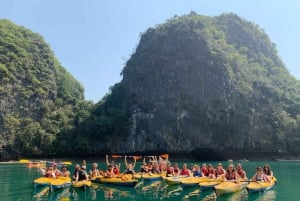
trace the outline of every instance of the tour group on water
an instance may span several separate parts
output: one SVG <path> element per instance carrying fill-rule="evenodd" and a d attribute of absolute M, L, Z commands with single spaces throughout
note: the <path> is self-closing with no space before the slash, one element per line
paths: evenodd
<path fill-rule="evenodd" d="M 266 164 L 256 167 L 255 174 L 249 177 L 239 161 L 236 165 L 231 160 L 226 168 L 219 162 L 215 167 L 210 163 L 194 164 L 189 166 L 186 162 L 180 165 L 170 162 L 168 153 L 157 156 L 140 156 L 106 155 L 106 168 L 102 169 L 98 169 L 98 165 L 95 161 L 90 168 L 87 168 L 87 164 L 85 160 L 80 164 L 75 164 L 74 170 L 70 170 L 68 166 L 71 165 L 71 162 L 58 162 L 32 161 L 24 159 L 18 162 L 26 163 L 28 167 L 35 167 L 42 175 L 33 181 L 34 188 L 40 187 L 44 187 L 44 191 L 50 191 L 50 192 L 72 186 L 72 187 L 86 190 L 91 186 L 93 182 L 120 186 L 135 187 L 140 180 L 151 181 L 163 180 L 169 185 L 179 185 L 183 188 L 194 186 L 198 186 L 202 190 L 213 190 L 216 196 L 220 196 L 224 194 L 229 194 L 237 192 L 243 189 L 247 189 L 248 194 L 267 191 L 273 187 L 277 182 L 270 165 Z M 141 165 L 136 168 L 137 160 L 142 160 Z M 123 162 L 116 162 L 117 159 Z"/>

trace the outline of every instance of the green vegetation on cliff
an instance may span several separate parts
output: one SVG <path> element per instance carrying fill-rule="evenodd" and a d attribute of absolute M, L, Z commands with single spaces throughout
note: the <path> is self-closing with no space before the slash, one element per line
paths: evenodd
<path fill-rule="evenodd" d="M 68 131 L 76 126 L 75 119 L 84 104 L 89 105 L 84 101 L 83 92 L 83 88 L 59 63 L 50 49 L 41 36 L 25 28 L 16 25 L 7 20 L 0 20 L 0 123 L 0 144 L 2 157 L 8 157 L 12 154 L 43 154 L 55 152 L 55 147 L 53 143 L 59 133 Z"/>

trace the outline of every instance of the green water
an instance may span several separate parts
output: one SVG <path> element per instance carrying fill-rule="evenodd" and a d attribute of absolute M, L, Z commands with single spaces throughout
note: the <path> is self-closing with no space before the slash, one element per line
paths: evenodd
<path fill-rule="evenodd" d="M 83 201 L 97 200 L 146 201 L 151 201 L 155 200 L 164 201 L 173 201 L 177 200 L 188 201 L 216 200 L 221 201 L 227 200 L 234 201 L 283 201 L 296 201 L 300 200 L 300 162 L 294 161 L 280 161 L 268 162 L 260 161 L 254 162 L 241 162 L 247 173 L 247 177 L 252 177 L 255 172 L 255 167 L 267 163 L 269 163 L 277 178 L 278 184 L 272 189 L 264 193 L 252 194 L 248 195 L 246 190 L 230 195 L 215 197 L 213 191 L 202 191 L 197 187 L 183 189 L 179 186 L 169 186 L 163 181 L 158 181 L 150 183 L 146 183 L 142 181 L 134 188 L 126 187 L 118 187 L 101 184 L 93 184 L 92 188 L 86 191 L 75 189 L 71 187 L 51 193 L 48 192 L 39 196 L 39 193 L 44 188 L 33 188 L 32 181 L 40 175 L 35 168 L 29 169 L 23 164 L 0 164 L 0 197 L 1 201 L 29 201 L 33 200 L 40 201 L 74 201 L 85 200 Z M 105 167 L 105 163 L 99 163 L 100 169 Z M 91 168 L 91 163 L 88 163 L 87 169 Z M 227 167 L 227 162 L 223 162 L 223 166 Z M 73 165 L 68 168 L 73 172 Z M 217 161 L 212 164 L 216 165 Z M 203 164 L 201 162 L 196 164 Z"/>

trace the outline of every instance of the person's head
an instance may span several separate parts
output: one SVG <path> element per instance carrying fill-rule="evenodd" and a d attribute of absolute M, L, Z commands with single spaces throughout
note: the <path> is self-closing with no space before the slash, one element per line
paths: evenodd
<path fill-rule="evenodd" d="M 233 164 L 230 164 L 228 167 L 228 171 L 231 172 L 235 171 L 234 170 L 234 168 Z"/>
<path fill-rule="evenodd" d="M 242 167 L 240 163 L 239 162 L 236 166 L 236 167 L 238 170 L 242 169 Z"/>
<path fill-rule="evenodd" d="M 75 167 L 75 169 L 80 169 L 80 165 L 78 164 L 76 164 Z"/>
<path fill-rule="evenodd" d="M 86 166 L 84 165 L 82 165 L 81 168 L 82 171 L 86 170 Z"/>
<path fill-rule="evenodd" d="M 97 166 L 97 163 L 93 163 L 92 166 L 93 168 L 97 168 L 98 164 Z"/>
<path fill-rule="evenodd" d="M 67 170 L 67 166 L 65 164 L 63 167 L 62 165 L 62 170 L 66 171 Z"/>
<path fill-rule="evenodd" d="M 256 171 L 258 174 L 262 174 L 263 172 L 263 168 L 259 166 L 256 168 Z"/>

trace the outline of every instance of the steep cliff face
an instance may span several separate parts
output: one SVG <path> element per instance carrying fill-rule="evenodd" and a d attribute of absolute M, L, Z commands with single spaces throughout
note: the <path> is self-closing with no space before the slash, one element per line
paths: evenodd
<path fill-rule="evenodd" d="M 123 137 L 119 137 L 110 144 L 111 150 L 122 152 L 149 151 L 166 150 L 170 152 L 187 152 L 204 148 L 220 151 L 236 150 L 279 153 L 277 152 L 299 152 L 294 143 L 299 142 L 300 86 L 298 81 L 290 75 L 278 57 L 275 46 L 258 26 L 233 14 L 226 14 L 216 17 L 203 16 L 192 13 L 186 16 L 171 19 L 155 28 L 150 28 L 142 36 L 136 51 L 128 61 L 122 72 L 123 79 L 117 88 L 124 94 L 120 99 L 128 110 L 129 120 L 128 130 L 124 130 Z"/>
<path fill-rule="evenodd" d="M 74 114 L 74 108 L 75 104 L 83 99 L 83 88 L 59 63 L 46 43 L 41 36 L 29 30 L 14 24 L 7 20 L 0 20 L 0 149 L 0 158 L 8 158 L 12 155 L 26 154 L 27 153 L 35 154 L 45 153 L 53 151 L 52 143 L 55 139 L 57 134 L 66 127 L 74 122 L 71 121 Z"/>

